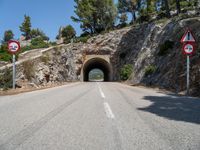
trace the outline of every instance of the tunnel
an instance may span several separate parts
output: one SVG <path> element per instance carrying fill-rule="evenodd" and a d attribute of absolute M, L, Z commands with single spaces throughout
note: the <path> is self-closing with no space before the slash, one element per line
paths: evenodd
<path fill-rule="evenodd" d="M 102 71 L 104 75 L 104 77 L 103 81 L 108 82 L 112 80 L 112 75 L 111 66 L 109 62 L 102 58 L 93 58 L 89 60 L 83 65 L 82 74 L 83 78 L 82 76 L 84 82 L 88 82 L 89 80 L 89 75 L 90 71 L 94 69 L 98 69 Z"/>

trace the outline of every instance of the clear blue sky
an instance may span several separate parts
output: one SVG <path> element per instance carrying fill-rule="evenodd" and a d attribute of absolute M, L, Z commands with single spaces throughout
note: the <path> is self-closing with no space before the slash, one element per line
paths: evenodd
<path fill-rule="evenodd" d="M 58 32 L 60 26 L 65 26 L 69 24 L 71 24 L 76 30 L 78 36 L 81 32 L 80 25 L 71 21 L 70 17 L 75 14 L 74 13 L 74 4 L 75 6 L 74 0 L 0 0 L 0 39 L 4 38 L 3 37 L 4 31 L 10 29 L 14 32 L 15 36 L 15 40 L 19 38 L 21 34 L 19 27 L 23 21 L 24 19 L 24 14 L 29 15 L 31 18 L 32 28 L 38 28 L 42 30 L 46 33 L 46 35 L 50 37 L 51 40 L 54 40 Z M 117 0 L 115 0 L 116 3 Z"/>

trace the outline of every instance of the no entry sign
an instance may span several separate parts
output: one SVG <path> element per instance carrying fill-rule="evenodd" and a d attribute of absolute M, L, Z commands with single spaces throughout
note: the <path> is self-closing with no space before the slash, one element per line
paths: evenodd
<path fill-rule="evenodd" d="M 13 56 L 13 89 L 15 89 L 15 85 L 16 71 L 15 60 L 16 62 L 15 58 L 15 54 L 20 50 L 20 43 L 19 42 L 14 40 L 10 40 L 8 43 L 8 52 L 12 54 Z"/>
<path fill-rule="evenodd" d="M 12 54 L 13 54 L 17 53 L 20 49 L 20 43 L 18 41 L 10 40 L 8 43 L 8 51 Z"/>
<path fill-rule="evenodd" d="M 185 43 L 183 46 L 183 50 L 185 54 L 190 55 L 194 53 L 195 47 L 193 43 Z"/>

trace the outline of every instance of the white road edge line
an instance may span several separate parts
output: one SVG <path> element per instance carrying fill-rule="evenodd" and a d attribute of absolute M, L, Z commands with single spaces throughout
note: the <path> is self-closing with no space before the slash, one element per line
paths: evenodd
<path fill-rule="evenodd" d="M 111 109 L 111 108 L 107 102 L 104 102 L 104 107 L 107 117 L 111 119 L 114 119 L 115 117 Z"/>
<path fill-rule="evenodd" d="M 102 98 L 105 99 L 105 95 L 102 90 L 99 84 L 100 83 L 97 83 L 99 90 L 100 93 Z"/>

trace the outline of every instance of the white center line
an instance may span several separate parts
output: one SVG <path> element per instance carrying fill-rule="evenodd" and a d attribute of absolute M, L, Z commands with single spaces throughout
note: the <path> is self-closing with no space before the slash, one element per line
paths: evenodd
<path fill-rule="evenodd" d="M 100 83 L 97 83 L 99 90 L 100 93 L 102 98 L 105 99 L 105 95 L 102 90 L 99 84 Z"/>
<path fill-rule="evenodd" d="M 110 119 L 114 119 L 115 117 L 111 109 L 110 105 L 106 102 L 103 103 L 105 112 L 107 117 Z M 100 93 L 102 98 L 105 99 L 105 95 L 102 90 L 102 88 L 101 88 L 99 83 L 97 83 L 99 90 Z"/>
<path fill-rule="evenodd" d="M 114 119 L 115 117 L 111 109 L 111 108 L 107 102 L 104 102 L 104 107 L 107 117 L 111 119 Z"/>

